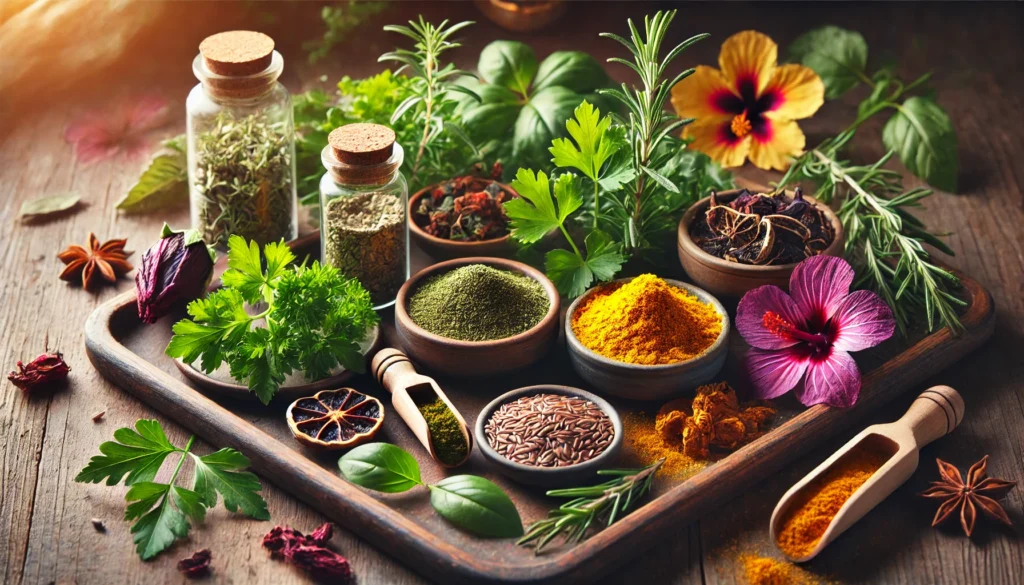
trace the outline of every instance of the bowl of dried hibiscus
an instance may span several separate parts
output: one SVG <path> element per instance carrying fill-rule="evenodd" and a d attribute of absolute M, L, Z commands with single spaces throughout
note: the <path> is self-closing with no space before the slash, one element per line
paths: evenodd
<path fill-rule="evenodd" d="M 820 255 L 840 256 L 843 250 L 844 232 L 839 218 L 829 207 L 804 194 L 798 188 L 791 192 L 780 191 L 759 193 L 742 189 L 715 193 L 691 206 L 681 219 L 678 229 L 678 255 L 683 268 L 694 283 L 716 296 L 739 297 L 748 291 L 761 285 L 772 284 L 787 290 L 791 273 L 798 263 L 811 256 Z"/>
<path fill-rule="evenodd" d="M 413 195 L 409 201 L 409 227 L 412 238 L 422 249 L 435 259 L 449 259 L 469 257 L 510 257 L 515 249 L 509 238 L 508 219 L 504 212 L 503 203 L 518 195 L 510 187 L 494 180 L 471 175 L 456 178 L 424 188 Z"/>

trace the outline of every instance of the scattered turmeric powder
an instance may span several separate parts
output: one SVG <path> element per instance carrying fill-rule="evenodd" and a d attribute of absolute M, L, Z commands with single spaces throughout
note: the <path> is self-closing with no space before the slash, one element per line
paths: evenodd
<path fill-rule="evenodd" d="M 573 333 L 583 345 L 601 355 L 622 362 L 646 365 L 670 364 L 694 358 L 700 355 L 713 345 L 722 332 L 722 317 L 713 306 L 651 274 L 643 274 L 626 283 L 606 285 L 585 299 L 572 316 Z"/>
<path fill-rule="evenodd" d="M 734 391 L 727 383 L 721 382 L 699 387 L 692 401 L 684 398 L 671 401 L 662 406 L 656 418 L 656 429 L 666 443 L 672 444 L 681 441 L 684 454 L 695 459 L 707 459 L 711 456 L 710 447 L 731 450 L 760 436 L 765 431 L 765 423 L 777 413 L 774 408 L 762 405 L 748 405 L 741 407 Z"/>
<path fill-rule="evenodd" d="M 845 455 L 820 476 L 805 487 L 781 521 L 781 527 L 776 538 L 776 543 L 780 550 L 791 558 L 798 559 L 806 556 L 812 552 L 835 516 L 846 501 L 888 460 L 891 455 L 862 442 Z"/>
<path fill-rule="evenodd" d="M 683 453 L 680 444 L 667 444 L 656 430 L 654 419 L 648 415 L 630 412 L 623 416 L 624 437 L 635 455 L 640 461 L 642 465 L 648 465 L 664 457 L 665 462 L 658 471 L 658 475 L 678 480 L 690 478 L 706 467 L 707 462 L 694 460 Z"/>
<path fill-rule="evenodd" d="M 787 562 L 767 557 L 763 557 L 745 553 L 738 558 L 743 566 L 743 575 L 749 585 L 818 585 L 823 582 L 813 574 Z"/>

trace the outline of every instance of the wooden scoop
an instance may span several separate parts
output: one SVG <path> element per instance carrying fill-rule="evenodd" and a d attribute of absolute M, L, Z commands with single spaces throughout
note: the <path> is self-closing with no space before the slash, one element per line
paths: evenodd
<path fill-rule="evenodd" d="M 831 542 L 876 506 L 909 478 L 918 466 L 920 448 L 952 431 L 963 420 L 964 404 L 961 397 L 953 388 L 946 386 L 935 386 L 923 392 L 914 402 L 903 417 L 893 423 L 873 425 L 865 429 L 787 491 L 775 508 L 770 523 L 770 538 L 775 542 L 791 507 L 801 503 L 799 496 L 802 490 L 857 446 L 888 456 L 884 464 L 861 486 L 846 501 L 832 520 L 816 545 L 808 555 L 798 558 L 786 556 L 793 562 L 803 562 L 812 559 Z"/>
<path fill-rule="evenodd" d="M 463 417 L 433 379 L 417 373 L 413 364 L 405 354 L 395 348 L 386 348 L 377 353 L 372 360 L 371 367 L 378 382 L 392 394 L 392 405 L 433 459 L 444 467 L 455 467 L 464 463 L 472 451 L 473 443 L 472 436 Z M 466 458 L 453 465 L 445 464 L 439 460 L 435 452 L 427 423 L 417 406 L 431 402 L 436 398 L 440 398 L 448 407 L 458 421 L 467 446 Z"/>

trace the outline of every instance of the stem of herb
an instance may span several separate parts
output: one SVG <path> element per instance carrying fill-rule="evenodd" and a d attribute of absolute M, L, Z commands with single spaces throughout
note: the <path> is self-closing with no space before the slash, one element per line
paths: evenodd
<path fill-rule="evenodd" d="M 173 485 L 175 480 L 179 473 L 182 467 L 184 462 L 188 455 L 195 439 L 195 435 L 191 435 L 183 450 L 181 450 L 182 455 L 173 473 L 168 482 L 168 484 Z"/>

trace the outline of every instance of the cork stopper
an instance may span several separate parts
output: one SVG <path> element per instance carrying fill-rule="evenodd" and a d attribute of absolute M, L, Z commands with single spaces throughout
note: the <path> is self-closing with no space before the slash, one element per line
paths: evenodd
<path fill-rule="evenodd" d="M 271 63 L 275 45 L 273 39 L 263 33 L 251 31 L 228 31 L 209 36 L 201 42 L 199 49 L 208 70 L 216 74 L 230 77 L 254 75 L 267 69 Z"/>
<path fill-rule="evenodd" d="M 357 123 L 343 126 L 332 131 L 328 137 L 328 141 L 335 157 L 340 162 L 349 165 L 377 165 L 386 162 L 392 155 L 396 138 L 395 132 L 386 126 L 369 123 Z"/>

